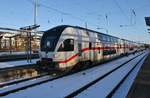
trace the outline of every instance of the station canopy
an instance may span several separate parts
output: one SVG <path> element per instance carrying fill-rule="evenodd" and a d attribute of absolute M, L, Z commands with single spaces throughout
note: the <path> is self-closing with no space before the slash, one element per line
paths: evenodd
<path fill-rule="evenodd" d="M 150 26 L 150 17 L 145 17 L 145 21 L 147 26 Z"/>

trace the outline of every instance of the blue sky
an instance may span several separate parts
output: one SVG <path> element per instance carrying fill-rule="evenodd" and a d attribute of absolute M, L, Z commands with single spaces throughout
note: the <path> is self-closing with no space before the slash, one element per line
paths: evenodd
<path fill-rule="evenodd" d="M 150 16 L 150 1 L 148 0 L 38 0 L 39 4 L 38 8 L 37 23 L 41 25 L 42 26 L 38 29 L 41 30 L 46 30 L 55 26 L 63 24 L 75 25 L 85 27 L 85 22 L 87 22 L 88 28 L 98 31 L 106 33 L 106 29 L 108 29 L 108 33 L 112 35 L 131 40 L 145 42 L 150 43 L 150 36 L 147 32 L 147 28 L 145 24 L 144 17 L 146 16 Z M 2 27 L 19 28 L 25 26 L 34 24 L 33 23 L 33 6 L 32 1 L 34 0 L 1 0 L 0 7 L 0 26 Z M 133 13 L 133 9 L 135 11 L 136 15 L 136 17 Z M 127 26 L 120 27 L 120 25 L 125 25 Z M 104 29 L 96 29 L 98 28 L 106 28 Z"/>

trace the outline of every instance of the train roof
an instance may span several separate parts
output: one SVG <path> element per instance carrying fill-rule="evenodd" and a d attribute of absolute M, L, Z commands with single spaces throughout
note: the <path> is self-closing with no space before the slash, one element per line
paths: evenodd
<path fill-rule="evenodd" d="M 78 26 L 64 25 L 60 25 L 58 26 L 57 26 L 51 29 L 50 30 L 58 28 L 61 32 L 62 31 L 64 30 L 68 27 L 72 27 L 73 28 L 80 29 L 88 31 L 95 33 L 96 33 L 108 36 L 113 37 L 118 39 L 125 40 L 129 42 L 138 43 L 136 42 L 132 41 L 125 39 L 124 39 L 117 37 L 111 35 L 105 34 L 104 33 L 93 30 L 85 28 Z M 49 31 L 49 30 L 48 30 L 48 31 Z"/>
<path fill-rule="evenodd" d="M 63 30 L 67 28 L 68 27 L 77 28 L 75 29 L 80 29 L 88 31 L 95 33 L 97 33 L 109 36 L 114 37 L 119 39 L 121 38 L 116 37 L 111 35 L 105 34 L 101 32 L 96 31 L 89 29 L 78 26 L 65 25 L 61 25 L 54 27 L 54 28 L 63 29 Z M 51 30 L 51 29 L 50 28 L 50 30 Z M 53 29 L 53 28 L 52 28 L 52 29 Z"/>

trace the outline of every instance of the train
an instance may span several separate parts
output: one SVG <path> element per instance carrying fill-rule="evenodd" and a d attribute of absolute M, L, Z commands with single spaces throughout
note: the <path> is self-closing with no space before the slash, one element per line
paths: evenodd
<path fill-rule="evenodd" d="M 92 30 L 85 28 L 77 26 L 64 25 L 60 25 L 55 27 L 44 32 L 42 38 L 41 38 L 39 55 L 40 59 L 37 63 L 39 65 L 48 67 L 52 69 L 64 71 L 69 70 L 71 70 L 75 68 L 81 68 L 84 66 L 91 66 L 91 65 L 106 61 L 120 56 L 121 55 L 125 55 L 139 51 L 144 49 L 143 44 L 131 41 L 106 34 Z"/>

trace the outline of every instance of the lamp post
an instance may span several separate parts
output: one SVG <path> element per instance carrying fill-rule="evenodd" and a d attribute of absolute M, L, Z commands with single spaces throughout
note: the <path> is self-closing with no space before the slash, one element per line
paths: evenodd
<path fill-rule="evenodd" d="M 34 0 L 34 25 L 38 24 L 37 23 L 37 7 L 38 5 L 37 0 Z"/>
<path fill-rule="evenodd" d="M 27 26 L 20 28 L 20 30 L 24 30 L 29 32 L 26 32 L 27 36 L 27 40 L 26 38 L 27 44 L 26 42 L 27 48 L 26 47 L 27 56 L 27 62 L 31 62 L 32 57 L 31 59 L 32 51 L 32 42 L 31 44 L 32 38 L 32 34 L 31 36 L 32 30 L 33 30 L 41 26 L 39 25 L 29 25 L 31 26 Z"/>

